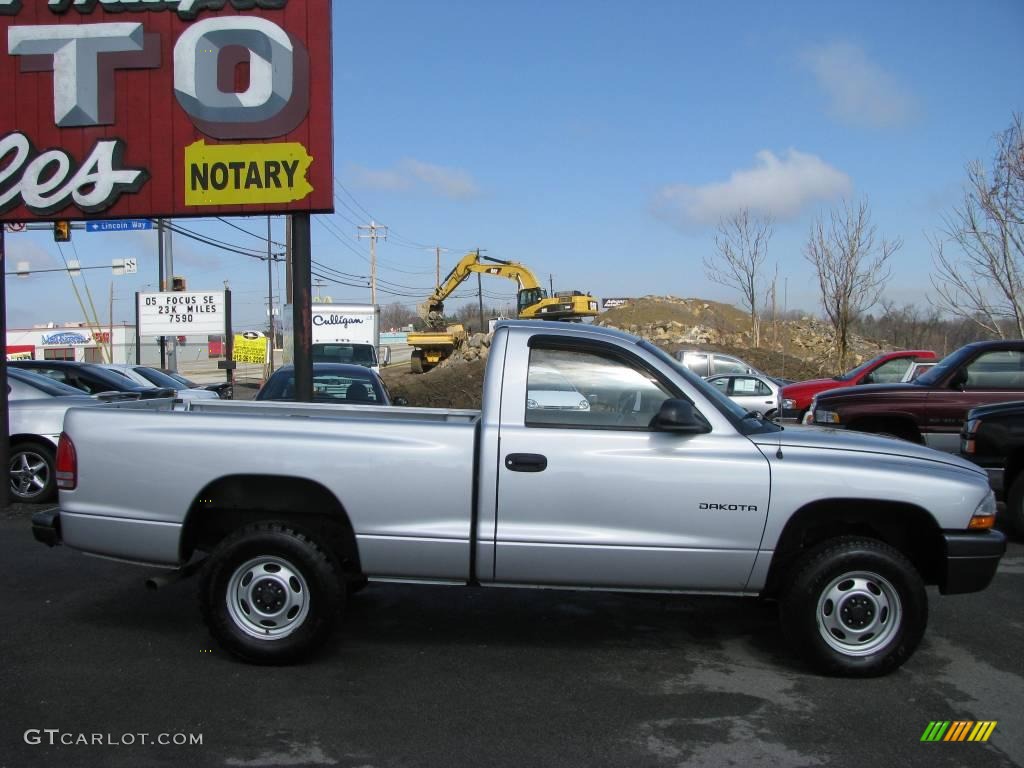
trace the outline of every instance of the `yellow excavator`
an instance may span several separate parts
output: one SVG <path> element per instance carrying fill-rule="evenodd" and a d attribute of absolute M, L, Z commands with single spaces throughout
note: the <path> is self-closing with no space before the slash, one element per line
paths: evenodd
<path fill-rule="evenodd" d="M 519 288 L 517 296 L 517 318 L 522 319 L 535 319 L 577 321 L 598 315 L 599 303 L 593 296 L 577 291 L 558 292 L 552 297 L 543 288 L 532 271 L 523 264 L 482 256 L 478 250 L 465 255 L 427 300 L 418 306 L 419 314 L 431 330 L 408 333 L 408 344 L 414 348 L 411 357 L 411 369 L 415 374 L 431 369 L 451 354 L 458 340 L 465 336 L 465 330 L 461 324 L 445 326 L 444 315 L 444 302 L 472 273 L 491 275 L 517 281 Z"/>

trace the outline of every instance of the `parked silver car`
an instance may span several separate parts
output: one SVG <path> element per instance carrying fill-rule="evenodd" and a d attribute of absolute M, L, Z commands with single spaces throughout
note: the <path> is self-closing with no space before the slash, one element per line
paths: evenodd
<path fill-rule="evenodd" d="M 768 419 L 774 419 L 778 413 L 781 387 L 772 378 L 762 374 L 723 374 L 709 377 L 707 381 L 748 411 L 757 413 Z"/>
<path fill-rule="evenodd" d="M 41 375 L 15 368 L 7 370 L 9 410 L 9 465 L 10 493 L 13 499 L 24 502 L 41 502 L 55 497 L 55 448 L 61 431 L 65 412 L 71 406 L 97 406 L 102 402 L 76 389 Z"/>
<path fill-rule="evenodd" d="M 152 387 L 170 388 L 175 390 L 175 396 L 182 399 L 218 399 L 219 395 L 215 392 L 207 389 L 187 387 L 180 381 L 152 367 L 138 365 L 112 363 L 108 364 L 98 364 L 103 368 L 113 371 L 124 376 L 134 382 L 143 386 Z"/>
<path fill-rule="evenodd" d="M 761 374 L 760 371 L 739 358 L 727 354 L 702 350 L 692 350 L 686 349 L 675 352 L 674 357 L 685 366 L 701 377 L 706 378 L 719 374 Z"/>

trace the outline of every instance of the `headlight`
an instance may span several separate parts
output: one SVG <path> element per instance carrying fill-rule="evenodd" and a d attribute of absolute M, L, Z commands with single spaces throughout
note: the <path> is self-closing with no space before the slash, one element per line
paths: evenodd
<path fill-rule="evenodd" d="M 529 398 L 527 400 L 527 409 L 537 409 L 540 407 L 538 402 L 535 399 Z"/>
<path fill-rule="evenodd" d="M 577 406 L 579 410 L 590 410 L 590 404 L 588 400 L 584 399 L 579 402 L 578 406 Z"/>
<path fill-rule="evenodd" d="M 836 412 L 824 410 L 814 410 L 813 415 L 814 423 L 819 424 L 839 424 L 840 422 L 839 414 Z"/>
<path fill-rule="evenodd" d="M 968 529 L 988 529 L 994 526 L 997 508 L 994 492 L 990 489 L 987 494 L 978 505 L 968 525 Z"/>
<path fill-rule="evenodd" d="M 796 408 L 796 400 L 786 398 L 781 401 L 781 408 L 788 410 L 792 410 Z"/>

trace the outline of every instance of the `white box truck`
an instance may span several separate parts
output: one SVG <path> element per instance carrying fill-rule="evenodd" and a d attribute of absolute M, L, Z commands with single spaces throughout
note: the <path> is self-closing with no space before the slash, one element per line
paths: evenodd
<path fill-rule="evenodd" d="M 380 306 L 371 304 L 331 304 L 313 303 L 312 308 L 312 356 L 314 362 L 333 362 L 357 364 L 370 368 L 379 373 L 381 365 L 390 361 L 389 349 L 380 347 Z M 282 320 L 284 335 L 285 362 L 294 362 L 294 338 L 291 306 L 286 306 Z"/>

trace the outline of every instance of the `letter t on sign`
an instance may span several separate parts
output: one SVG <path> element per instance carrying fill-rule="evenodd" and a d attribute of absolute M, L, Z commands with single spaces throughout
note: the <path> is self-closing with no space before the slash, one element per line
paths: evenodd
<path fill-rule="evenodd" d="M 137 23 L 100 23 L 81 25 L 51 25 L 11 27 L 8 34 L 8 52 L 12 55 L 28 57 L 23 63 L 22 71 L 44 71 L 52 68 L 54 75 L 54 121 L 60 127 L 92 126 L 113 123 L 114 85 L 113 68 L 153 68 L 159 66 L 159 37 L 145 34 L 142 25 Z"/>

